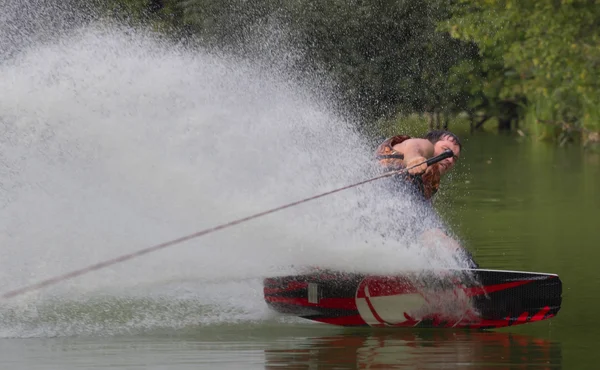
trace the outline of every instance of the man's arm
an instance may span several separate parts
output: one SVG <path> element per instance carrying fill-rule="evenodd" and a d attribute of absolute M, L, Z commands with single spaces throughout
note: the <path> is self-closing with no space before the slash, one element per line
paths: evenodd
<path fill-rule="evenodd" d="M 423 162 L 432 157 L 434 153 L 434 145 L 429 140 L 416 138 L 406 140 L 401 143 L 394 146 L 393 149 L 400 153 L 402 153 L 404 157 L 404 163 L 407 168 L 423 163 L 423 164 L 408 170 L 409 174 L 414 175 L 420 175 L 424 173 L 427 168 L 427 164 Z"/>

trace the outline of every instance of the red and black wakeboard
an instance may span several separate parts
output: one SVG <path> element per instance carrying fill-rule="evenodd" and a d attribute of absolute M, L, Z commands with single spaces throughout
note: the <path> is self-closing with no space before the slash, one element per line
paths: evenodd
<path fill-rule="evenodd" d="M 439 327 L 487 329 L 518 325 L 548 319 L 556 316 L 561 306 L 562 283 L 557 274 L 482 269 L 408 272 L 395 275 L 370 275 L 317 269 L 309 273 L 291 276 L 264 278 L 264 298 L 269 307 L 282 314 L 288 314 L 323 323 L 345 326 L 399 327 Z"/>

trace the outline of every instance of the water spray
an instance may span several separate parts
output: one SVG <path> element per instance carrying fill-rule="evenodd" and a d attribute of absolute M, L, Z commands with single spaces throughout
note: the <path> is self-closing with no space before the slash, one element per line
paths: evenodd
<path fill-rule="evenodd" d="M 423 162 L 408 168 L 394 171 L 390 171 L 378 176 L 316 195 L 283 205 L 242 218 L 225 223 L 187 235 L 182 237 L 126 254 L 57 276 L 2 294 L 1 298 L 8 299 L 70 279 L 123 262 L 163 249 L 221 230 L 273 213 L 339 192 L 381 179 L 408 172 L 410 169 L 418 167 L 425 163 L 429 166 L 442 160 L 453 156 L 453 152 L 448 149 L 439 155 L 431 158 Z"/>

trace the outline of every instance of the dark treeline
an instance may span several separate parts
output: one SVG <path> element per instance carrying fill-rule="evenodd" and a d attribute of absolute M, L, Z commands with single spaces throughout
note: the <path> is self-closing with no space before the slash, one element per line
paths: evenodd
<path fill-rule="evenodd" d="M 309 74 L 322 74 L 334 81 L 340 101 L 365 125 L 389 120 L 401 114 L 421 114 L 444 125 L 457 114 L 467 114 L 474 130 L 494 122 L 500 130 L 522 130 L 537 136 L 565 141 L 582 137 L 585 143 L 596 140 L 600 129 L 599 89 L 600 65 L 600 0 L 327 0 L 109 0 L 100 2 L 107 14 L 147 25 L 173 38 L 241 54 L 261 51 L 256 42 L 256 35 L 264 36 L 277 30 L 283 34 L 285 44 L 300 52 L 294 61 L 296 70 Z"/>

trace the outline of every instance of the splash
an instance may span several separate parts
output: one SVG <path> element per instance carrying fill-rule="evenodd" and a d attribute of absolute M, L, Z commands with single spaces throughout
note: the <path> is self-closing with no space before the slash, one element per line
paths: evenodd
<path fill-rule="evenodd" d="M 14 46 L 10 57 L 0 62 L 0 244 L 0 285 L 4 292 L 46 278 L 273 207 L 365 179 L 373 175 L 372 150 L 346 118 L 335 114 L 319 83 L 298 83 L 284 67 L 240 60 L 205 50 L 190 50 L 165 43 L 151 34 L 113 25 L 89 24 Z M 261 320 L 270 317 L 261 295 L 261 278 L 269 274 L 292 272 L 294 266 L 312 265 L 383 272 L 416 266 L 457 265 L 448 255 L 419 253 L 412 240 L 389 236 L 389 231 L 433 224 L 438 220 L 413 210 L 415 206 L 400 197 L 385 196 L 378 184 L 334 195 L 76 279 L 5 304 L 0 311 L 0 336 L 14 336 L 120 332 L 139 328 Z M 114 312 L 114 319 L 107 319 L 97 312 Z M 3 29 L 3 44 L 10 43 Z"/>

